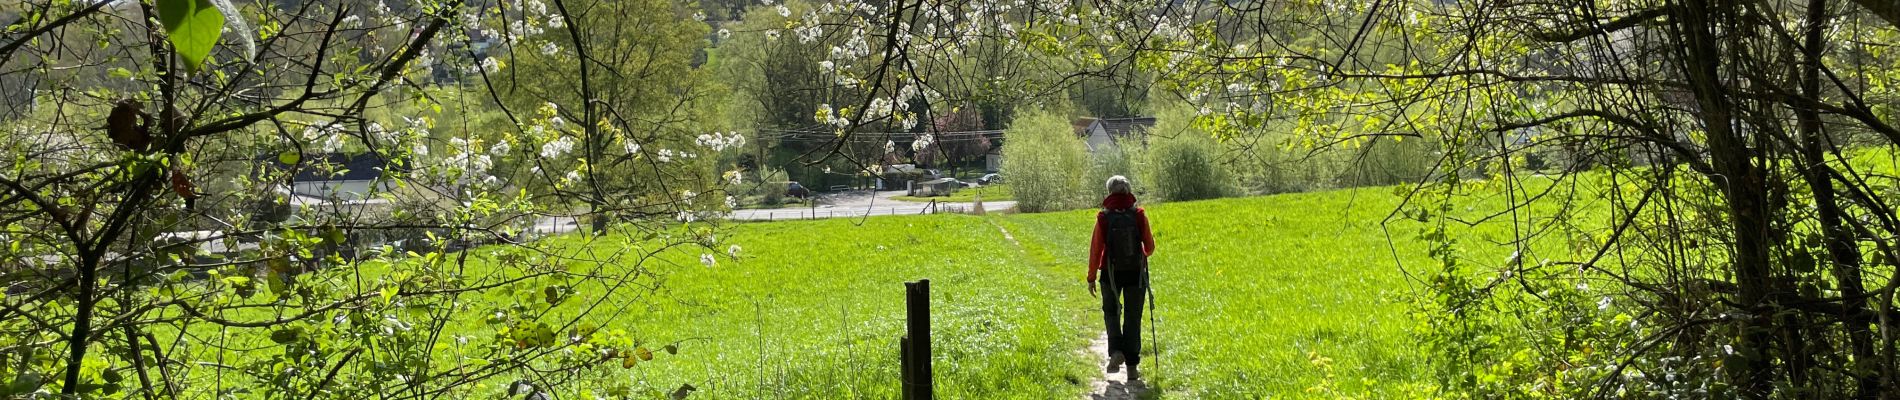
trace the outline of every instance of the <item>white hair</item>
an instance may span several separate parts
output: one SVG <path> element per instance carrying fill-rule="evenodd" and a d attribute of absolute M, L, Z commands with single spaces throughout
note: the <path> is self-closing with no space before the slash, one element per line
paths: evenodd
<path fill-rule="evenodd" d="M 1132 191 L 1130 181 L 1125 176 L 1117 175 L 1109 178 L 1106 182 L 1106 188 L 1108 192 L 1112 194 L 1121 193 L 1131 193 Z"/>

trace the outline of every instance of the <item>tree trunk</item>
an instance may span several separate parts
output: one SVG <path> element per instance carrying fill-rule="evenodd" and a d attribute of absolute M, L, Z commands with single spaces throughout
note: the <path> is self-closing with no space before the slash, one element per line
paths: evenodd
<path fill-rule="evenodd" d="M 1774 322 L 1769 300 L 1773 292 L 1769 246 L 1769 220 L 1764 171 L 1759 167 L 1743 133 L 1735 125 L 1735 109 L 1718 69 L 1723 61 L 1716 32 L 1717 19 L 1733 18 L 1727 14 L 1736 8 L 1728 5 L 1711 7 L 1707 0 L 1686 0 L 1673 19 L 1677 39 L 1681 41 L 1682 65 L 1699 109 L 1698 116 L 1707 132 L 1709 150 L 1716 181 L 1722 190 L 1731 224 L 1733 273 L 1739 293 L 1737 301 L 1748 315 L 1739 326 L 1741 350 L 1747 361 L 1733 367 L 1732 381 L 1746 399 L 1766 399 L 1772 391 L 1774 380 L 1772 335 Z"/>
<path fill-rule="evenodd" d="M 1878 369 L 1874 352 L 1861 269 L 1861 255 L 1855 238 L 1842 223 L 1842 212 L 1831 178 L 1832 170 L 1826 163 L 1824 145 L 1826 138 L 1820 113 L 1811 107 L 1796 107 L 1795 111 L 1801 142 L 1802 175 L 1811 188 L 1824 240 L 1842 296 L 1846 299 L 1842 305 L 1842 318 L 1855 362 L 1856 398 L 1874 398 L 1879 392 L 1879 381 L 1873 372 Z M 1803 54 L 1799 84 L 1802 97 L 1821 99 L 1822 76 L 1822 56 L 1825 47 L 1824 32 L 1828 20 L 1826 0 L 1809 0 L 1802 48 Z"/>

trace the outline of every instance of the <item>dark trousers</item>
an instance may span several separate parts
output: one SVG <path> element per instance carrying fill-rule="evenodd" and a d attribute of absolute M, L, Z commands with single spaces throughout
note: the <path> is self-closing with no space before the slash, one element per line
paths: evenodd
<path fill-rule="evenodd" d="M 1118 351 L 1123 354 L 1128 365 L 1138 365 L 1140 361 L 1140 349 L 1141 321 L 1147 294 L 1148 284 L 1145 268 L 1127 268 L 1107 273 L 1102 286 L 1102 302 L 1109 350 L 1111 354 Z"/>

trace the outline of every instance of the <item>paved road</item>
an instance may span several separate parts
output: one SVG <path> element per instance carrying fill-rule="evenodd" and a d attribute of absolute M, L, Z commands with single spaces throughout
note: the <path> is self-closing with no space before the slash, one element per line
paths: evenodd
<path fill-rule="evenodd" d="M 886 191 L 873 194 L 866 192 L 853 192 L 835 195 L 825 195 L 817 207 L 773 209 L 736 210 L 727 218 L 735 220 L 761 221 L 897 215 L 914 215 L 950 212 L 967 212 L 975 206 L 971 203 L 959 203 L 941 202 L 934 204 L 893 200 L 892 197 L 902 195 L 903 191 Z M 985 211 L 995 211 L 1015 208 L 1016 201 L 993 201 L 984 203 Z"/>
<path fill-rule="evenodd" d="M 899 201 L 891 198 L 904 194 L 902 190 L 879 192 L 858 191 L 838 194 L 821 195 L 820 205 L 812 207 L 772 209 L 735 210 L 728 218 L 734 220 L 759 221 L 901 215 L 917 215 L 933 213 L 958 213 L 967 212 L 975 206 L 971 203 L 952 202 L 926 203 Z M 529 229 L 529 233 L 542 235 L 572 232 L 580 228 L 575 217 L 542 217 Z M 993 201 L 984 203 L 986 212 L 1013 209 L 1017 203 L 1013 201 Z"/>

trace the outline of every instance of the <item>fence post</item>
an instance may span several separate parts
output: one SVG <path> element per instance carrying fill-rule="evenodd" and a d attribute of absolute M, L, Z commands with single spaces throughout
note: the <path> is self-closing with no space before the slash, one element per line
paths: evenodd
<path fill-rule="evenodd" d="M 908 400 L 914 398 L 917 388 L 912 365 L 915 361 L 912 357 L 911 350 L 912 344 L 909 335 L 900 338 L 900 370 L 901 384 L 900 399 Z"/>
<path fill-rule="evenodd" d="M 908 389 L 905 390 L 906 398 L 912 400 L 929 400 L 934 398 L 934 384 L 931 352 L 929 304 L 929 279 L 922 279 L 915 282 L 906 283 L 907 315 L 907 336 L 900 342 L 905 348 L 904 358 L 909 359 L 905 363 Z"/>

